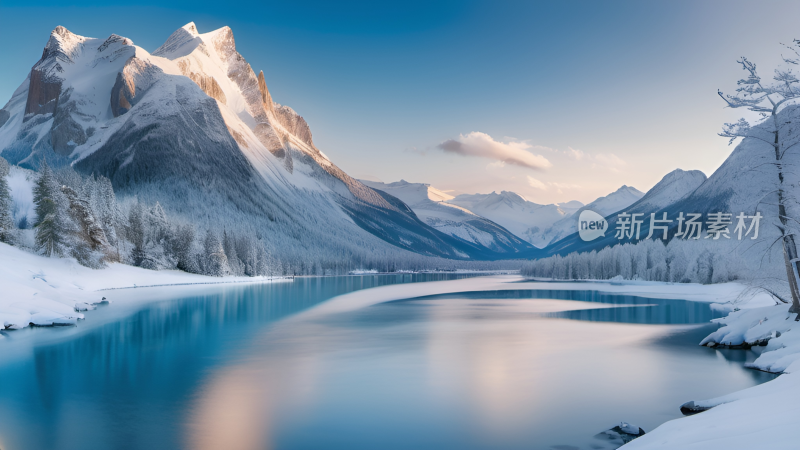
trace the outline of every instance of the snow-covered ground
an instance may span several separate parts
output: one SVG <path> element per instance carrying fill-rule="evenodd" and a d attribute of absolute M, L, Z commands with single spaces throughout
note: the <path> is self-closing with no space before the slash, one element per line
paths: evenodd
<path fill-rule="evenodd" d="M 800 449 L 794 429 L 800 410 L 800 322 L 795 321 L 796 315 L 788 313 L 788 305 L 780 305 L 736 310 L 718 322 L 725 325 L 705 339 L 702 344 L 714 347 L 719 345 L 734 346 L 759 344 L 769 340 L 761 356 L 748 366 L 754 369 L 783 374 L 775 380 L 741 391 L 717 398 L 694 401 L 695 407 L 710 409 L 698 414 L 668 422 L 622 448 L 626 450 L 682 449 L 695 450 Z"/>
<path fill-rule="evenodd" d="M 240 282 L 262 282 L 270 280 L 259 277 L 236 277 L 216 278 L 176 271 L 152 271 L 122 264 L 112 264 L 104 270 L 94 270 L 79 265 L 74 259 L 48 258 L 30 253 L 0 242 L 0 324 L 7 329 L 18 329 L 31 325 L 69 325 L 85 317 L 82 311 L 91 310 L 106 297 L 110 302 L 120 296 L 110 290 L 124 288 Z"/>

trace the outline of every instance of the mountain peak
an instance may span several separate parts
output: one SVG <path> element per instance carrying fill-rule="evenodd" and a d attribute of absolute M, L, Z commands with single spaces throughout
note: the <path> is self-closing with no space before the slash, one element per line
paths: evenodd
<path fill-rule="evenodd" d="M 62 39 L 66 39 L 70 36 L 75 36 L 75 35 L 63 26 L 59 25 L 51 32 L 51 36 L 57 36 Z"/>
<path fill-rule="evenodd" d="M 195 23 L 191 22 L 178 29 L 170 35 L 166 41 L 157 49 L 151 54 L 164 57 L 169 59 L 173 59 L 178 57 L 187 55 L 200 45 L 202 45 L 202 41 L 199 36 Z"/>
<path fill-rule="evenodd" d="M 234 35 L 232 29 L 228 26 L 224 26 L 206 34 L 214 44 L 214 46 L 219 53 L 221 57 L 225 58 L 236 53 L 236 47 Z"/>
<path fill-rule="evenodd" d="M 115 34 L 111 34 L 98 48 L 98 52 L 102 52 L 110 47 L 114 46 L 114 50 L 120 46 L 132 46 L 133 42 L 129 39 Z M 113 45 L 118 43 L 118 47 Z"/>
<path fill-rule="evenodd" d="M 652 188 L 642 198 L 636 205 L 649 205 L 650 208 L 662 208 L 679 200 L 689 195 L 705 182 L 707 178 L 705 174 L 698 170 L 693 170 L 685 171 L 681 169 L 675 169 L 667 174 Z"/>
<path fill-rule="evenodd" d="M 46 59 L 49 55 L 54 55 L 63 62 L 67 62 L 71 63 L 76 55 L 80 50 L 81 44 L 86 41 L 85 37 L 74 34 L 64 27 L 59 25 L 52 32 L 43 52 L 42 59 Z"/>
<path fill-rule="evenodd" d="M 677 180 L 686 179 L 696 179 L 704 181 L 708 178 L 706 176 L 702 171 L 696 170 L 690 170 L 686 171 L 681 169 L 676 169 L 671 172 L 665 175 L 659 183 L 668 182 L 673 182 Z"/>
<path fill-rule="evenodd" d="M 628 192 L 632 193 L 636 195 L 642 196 L 645 194 L 634 187 L 625 185 L 623 185 L 613 193 L 619 193 Z"/>
<path fill-rule="evenodd" d="M 199 33 L 196 26 L 194 22 L 189 22 L 181 28 L 191 35 L 194 36 L 199 36 Z"/>

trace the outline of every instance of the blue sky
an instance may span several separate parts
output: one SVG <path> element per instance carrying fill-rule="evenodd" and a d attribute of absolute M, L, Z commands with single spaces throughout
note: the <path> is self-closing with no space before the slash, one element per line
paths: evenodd
<path fill-rule="evenodd" d="M 387 181 L 427 182 L 444 190 L 469 193 L 513 190 L 540 204 L 575 199 L 587 202 L 626 183 L 645 191 L 674 168 L 699 169 L 709 174 L 731 153 L 726 140 L 715 135 L 723 123 L 739 116 L 724 108 L 715 90 L 731 90 L 741 73 L 734 60 L 744 54 L 768 68 L 778 61 L 780 44 L 799 37 L 800 3 L 787 2 L 597 1 L 529 2 L 468 1 L 404 2 L 204 2 L 127 2 L 122 6 L 109 6 L 109 2 L 39 1 L 31 8 L 24 1 L 0 1 L 0 103 L 5 103 L 39 57 L 50 31 L 59 24 L 80 35 L 99 37 L 120 33 L 151 52 L 176 29 L 193 20 L 202 33 L 228 24 L 234 31 L 238 49 L 257 72 L 263 69 L 274 100 L 295 108 L 310 123 L 317 146 L 352 176 Z M 502 163 L 503 151 L 532 153 L 546 160 L 548 165 Z M 447 140 L 476 151 L 444 151 L 440 145 Z M 479 156 L 488 142 L 493 150 Z"/>

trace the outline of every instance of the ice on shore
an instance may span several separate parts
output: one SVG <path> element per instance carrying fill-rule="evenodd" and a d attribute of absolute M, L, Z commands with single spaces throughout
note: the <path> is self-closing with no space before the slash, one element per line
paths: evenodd
<path fill-rule="evenodd" d="M 261 278 L 239 277 L 216 278 L 176 271 L 153 271 L 121 264 L 111 264 L 104 270 L 94 270 L 80 265 L 72 258 L 50 258 L 30 253 L 0 242 L 0 329 L 20 329 L 31 325 L 46 326 L 71 325 L 84 318 L 84 311 L 92 310 L 98 304 L 114 295 L 104 290 L 133 287 L 230 282 L 246 282 L 261 281 Z"/>

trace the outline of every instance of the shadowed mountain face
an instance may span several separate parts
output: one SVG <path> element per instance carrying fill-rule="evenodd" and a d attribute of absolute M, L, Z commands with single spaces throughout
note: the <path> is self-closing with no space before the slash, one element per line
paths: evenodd
<path fill-rule="evenodd" d="M 202 35 L 192 22 L 177 30 L 152 54 L 117 34 L 101 40 L 79 36 L 60 26 L 53 31 L 40 60 L 0 112 L 0 154 L 14 164 L 36 169 L 43 158 L 55 166 L 70 164 L 81 173 L 106 175 L 120 193 L 148 202 L 158 201 L 167 209 L 202 227 L 251 230 L 268 240 L 273 251 L 302 258 L 329 259 L 387 255 L 411 255 L 407 252 L 458 259 L 494 259 L 512 256 L 518 248 L 485 246 L 460 240 L 426 225 L 398 198 L 374 190 L 346 174 L 315 147 L 308 123 L 291 108 L 274 102 L 262 71 L 257 75 L 236 48 L 233 33 L 228 26 Z"/>

